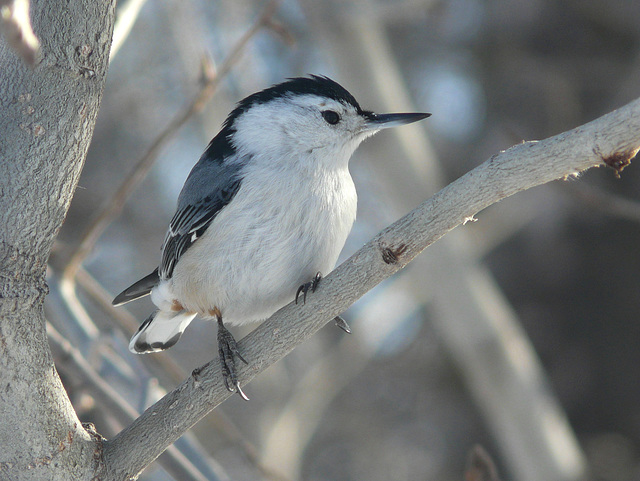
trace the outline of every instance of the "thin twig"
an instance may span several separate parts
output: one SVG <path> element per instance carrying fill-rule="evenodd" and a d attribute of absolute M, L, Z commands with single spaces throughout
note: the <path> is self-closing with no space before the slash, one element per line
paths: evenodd
<path fill-rule="evenodd" d="M 305 305 L 290 303 L 257 328 L 238 344 L 249 364 L 239 366 L 240 383 L 245 385 L 257 375 L 282 358 L 379 283 L 404 267 L 422 251 L 471 216 L 490 205 L 521 191 L 558 179 L 565 178 L 604 163 L 620 170 L 640 151 L 640 98 L 624 107 L 587 124 L 543 141 L 522 143 L 497 154 L 442 190 L 408 214 L 384 230 L 326 277 Z M 197 370 L 177 388 L 148 409 L 138 419 L 105 445 L 104 456 L 107 467 L 115 477 L 136 476 L 167 447 L 209 412 L 233 394 L 224 387 L 219 364 L 216 360 Z M 139 439 L 148 439 L 147 443 L 140 443 Z M 137 445 L 137 450 L 130 450 L 133 444 Z"/>
<path fill-rule="evenodd" d="M 109 58 L 109 62 L 111 62 L 117 54 L 129 35 L 133 26 L 137 19 L 142 8 L 146 2 L 146 0 L 128 0 L 122 4 L 119 1 L 118 8 L 118 14 L 114 28 L 112 44 Z"/>
<path fill-rule="evenodd" d="M 93 249 L 98 240 L 106 229 L 121 212 L 126 202 L 135 189 L 147 175 L 161 151 L 186 123 L 196 114 L 201 111 L 216 91 L 220 83 L 240 59 L 242 54 L 248 43 L 264 26 L 270 25 L 269 22 L 281 0 L 271 0 L 251 28 L 240 38 L 215 74 L 211 74 L 211 69 L 204 68 L 204 82 L 199 91 L 189 104 L 180 112 L 176 115 L 172 121 L 156 139 L 137 163 L 132 172 L 126 179 L 98 213 L 82 237 L 75 251 L 71 256 L 64 270 L 62 278 L 63 283 L 72 282 L 76 275 L 80 266 Z"/>

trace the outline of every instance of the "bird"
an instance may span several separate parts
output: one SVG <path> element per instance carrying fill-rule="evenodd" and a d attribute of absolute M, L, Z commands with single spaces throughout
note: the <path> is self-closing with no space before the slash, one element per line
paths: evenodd
<path fill-rule="evenodd" d="M 130 341 L 129 351 L 140 354 L 162 351 L 176 344 L 187 327 L 196 316 L 218 322 L 218 353 L 225 387 L 248 400 L 238 381 L 236 360 L 247 363 L 226 325 L 240 325 L 264 320 L 288 303 L 315 290 L 323 274 L 333 270 L 356 217 L 357 194 L 349 169 L 349 161 L 354 151 L 364 139 L 383 129 L 412 123 L 427 118 L 429 113 L 406 113 L 378 114 L 361 108 L 354 96 L 338 83 L 325 76 L 310 75 L 288 79 L 249 96 L 238 102 L 189 174 L 178 197 L 176 210 L 165 235 L 158 268 L 114 297 L 113 305 L 118 306 L 150 294 L 156 309 L 141 325 Z M 336 317 L 336 324 L 349 332 L 349 327 L 341 317 Z"/>

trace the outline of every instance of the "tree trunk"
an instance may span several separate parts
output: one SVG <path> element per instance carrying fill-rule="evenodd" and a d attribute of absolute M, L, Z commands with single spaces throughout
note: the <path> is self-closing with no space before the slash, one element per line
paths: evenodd
<path fill-rule="evenodd" d="M 42 305 L 47 289 L 45 278 L 46 265 L 53 242 L 64 219 L 80 174 L 93 131 L 105 80 L 113 26 L 115 2 L 39 0 L 31 4 L 31 16 L 34 29 L 41 42 L 40 59 L 32 70 L 0 39 L 0 478 L 14 480 L 81 480 L 93 478 L 99 468 L 101 441 L 83 428 L 76 415 L 55 369 L 47 341 Z"/>

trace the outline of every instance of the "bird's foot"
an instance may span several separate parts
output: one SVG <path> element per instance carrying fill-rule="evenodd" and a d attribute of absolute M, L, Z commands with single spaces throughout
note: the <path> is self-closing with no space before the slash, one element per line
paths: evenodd
<path fill-rule="evenodd" d="M 306 297 L 308 291 L 315 292 L 319 283 L 322 278 L 322 274 L 318 271 L 312 280 L 300 286 L 297 291 L 295 297 L 295 302 L 297 305 L 300 294 L 302 294 L 303 304 L 306 303 Z M 336 325 L 345 332 L 350 334 L 351 330 L 349 326 L 345 320 L 340 316 L 336 316 L 334 319 Z"/>
<path fill-rule="evenodd" d="M 218 319 L 218 332 L 217 336 L 219 356 L 223 378 L 227 389 L 231 392 L 236 392 L 246 401 L 250 400 L 242 390 L 238 381 L 235 363 L 235 356 L 247 365 L 248 363 L 240 353 L 235 340 L 233 336 L 224 325 L 220 316 Z"/>
<path fill-rule="evenodd" d="M 303 298 L 303 304 L 306 303 L 306 298 L 308 290 L 314 293 L 319 283 L 322 278 L 322 274 L 318 271 L 312 280 L 300 286 L 297 291 L 295 297 L 295 303 L 298 304 L 298 299 L 301 293 Z"/>

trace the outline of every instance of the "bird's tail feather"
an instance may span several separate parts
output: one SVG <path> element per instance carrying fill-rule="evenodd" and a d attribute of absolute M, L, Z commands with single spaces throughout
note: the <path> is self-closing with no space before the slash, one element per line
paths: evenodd
<path fill-rule="evenodd" d="M 177 343 L 183 332 L 196 315 L 195 313 L 183 311 L 178 312 L 157 310 L 146 319 L 137 332 L 131 339 L 129 346 L 130 351 L 137 354 L 141 354 L 155 352 L 165 350 Z"/>

